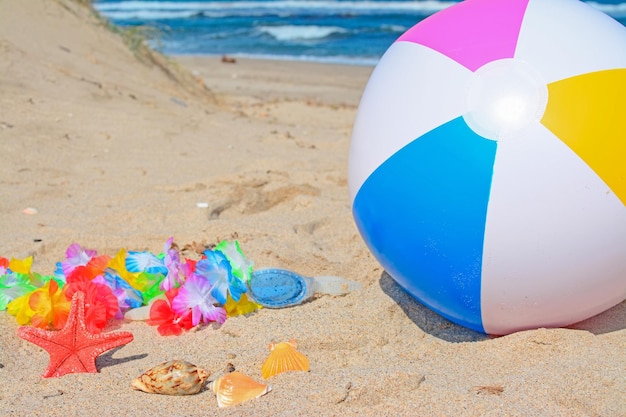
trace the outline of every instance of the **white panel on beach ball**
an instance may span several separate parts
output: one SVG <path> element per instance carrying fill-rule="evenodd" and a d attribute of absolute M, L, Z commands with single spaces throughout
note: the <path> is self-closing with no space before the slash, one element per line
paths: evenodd
<path fill-rule="evenodd" d="M 354 127 L 349 160 L 349 185 L 354 219 L 368 247 L 387 272 L 416 299 L 456 323 L 488 334 L 505 334 L 524 329 L 564 326 L 589 318 L 626 299 L 626 83 L 626 27 L 578 0 L 466 0 L 431 16 L 407 31 L 389 48 L 376 67 L 363 94 Z"/>

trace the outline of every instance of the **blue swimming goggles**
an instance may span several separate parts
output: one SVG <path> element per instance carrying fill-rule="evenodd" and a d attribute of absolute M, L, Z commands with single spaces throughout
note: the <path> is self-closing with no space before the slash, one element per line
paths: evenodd
<path fill-rule="evenodd" d="M 301 303 L 311 298 L 316 294 L 343 295 L 360 288 L 360 284 L 340 277 L 330 276 L 307 277 L 285 269 L 270 268 L 257 270 L 252 273 L 248 285 L 248 296 L 262 306 L 269 308 L 280 308 L 293 306 Z"/>

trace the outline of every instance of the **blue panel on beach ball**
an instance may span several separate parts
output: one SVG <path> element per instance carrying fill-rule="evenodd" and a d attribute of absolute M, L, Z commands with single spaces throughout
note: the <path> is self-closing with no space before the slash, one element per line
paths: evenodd
<path fill-rule="evenodd" d="M 425 304 L 447 318 L 483 332 L 480 305 L 480 289 L 482 250 L 488 197 L 490 188 L 496 143 L 482 138 L 469 129 L 461 117 L 415 140 L 392 156 L 369 177 L 359 191 L 354 201 L 353 212 L 360 232 L 381 263 L 400 285 Z"/>

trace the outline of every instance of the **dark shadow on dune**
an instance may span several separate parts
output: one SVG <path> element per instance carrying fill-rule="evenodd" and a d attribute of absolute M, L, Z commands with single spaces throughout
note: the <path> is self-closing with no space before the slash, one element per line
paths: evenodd
<path fill-rule="evenodd" d="M 596 335 L 604 334 L 626 329 L 626 299 L 619 304 L 600 314 L 583 321 L 566 327 L 572 329 L 588 331 Z"/>
<path fill-rule="evenodd" d="M 400 286 L 399 286 L 387 272 L 383 272 L 379 281 L 381 289 L 402 308 L 407 317 L 426 333 L 448 342 L 470 342 L 486 340 L 490 338 L 490 336 L 474 331 L 453 323 L 421 304 L 410 295 Z"/>
<path fill-rule="evenodd" d="M 119 346 L 100 355 L 96 360 L 97 369 L 101 369 L 105 367 L 112 366 L 136 360 L 142 359 L 148 356 L 146 353 L 142 354 L 129 356 L 121 358 L 113 358 L 112 355 L 124 346 Z"/>

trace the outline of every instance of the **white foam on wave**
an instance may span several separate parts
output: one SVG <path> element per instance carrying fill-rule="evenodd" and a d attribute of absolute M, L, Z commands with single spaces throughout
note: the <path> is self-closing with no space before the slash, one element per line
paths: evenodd
<path fill-rule="evenodd" d="M 198 15 L 200 13 L 196 11 L 171 11 L 149 10 L 125 10 L 123 11 L 110 11 L 106 13 L 107 18 L 115 20 L 155 20 L 178 19 L 190 18 Z"/>
<path fill-rule="evenodd" d="M 599 3 L 592 1 L 585 2 L 590 6 L 599 10 L 615 18 L 622 18 L 626 17 L 626 3 L 610 4 Z"/>
<path fill-rule="evenodd" d="M 102 2 L 95 1 L 93 4 L 96 9 L 100 11 L 111 11 L 134 10 L 169 10 L 192 9 L 198 10 L 213 5 L 217 4 L 217 2 L 172 2 L 150 1 L 124 1 Z"/>
<path fill-rule="evenodd" d="M 385 24 L 381 25 L 381 29 L 385 31 L 397 33 L 403 33 L 410 28 L 400 25 L 383 25 Z"/>
<path fill-rule="evenodd" d="M 261 33 L 268 34 L 277 40 L 282 41 L 301 41 L 323 39 L 333 34 L 346 32 L 346 30 L 340 27 L 332 26 L 326 26 L 304 25 L 300 26 L 294 25 L 286 25 L 282 26 L 261 26 L 257 28 Z"/>

